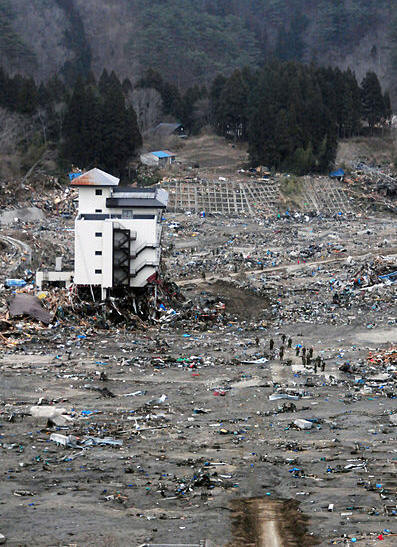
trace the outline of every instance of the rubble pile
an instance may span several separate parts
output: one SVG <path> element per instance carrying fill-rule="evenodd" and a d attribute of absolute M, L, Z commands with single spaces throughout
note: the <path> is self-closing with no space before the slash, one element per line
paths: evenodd
<path fill-rule="evenodd" d="M 245 507 L 239 513 L 241 528 L 248 529 L 247 507 L 253 507 L 252 522 L 275 522 L 261 510 L 267 504 L 290 503 L 297 507 L 308 528 L 308 539 L 319 544 L 394 544 L 397 503 L 394 468 L 397 419 L 396 407 L 397 354 L 395 281 L 397 237 L 394 219 L 383 215 L 304 213 L 286 209 L 267 218 L 262 214 L 237 216 L 166 213 L 163 261 L 165 281 L 153 280 L 149 290 L 139 293 L 115 292 L 103 303 L 96 291 L 54 288 L 37 293 L 26 263 L 12 276 L 7 263 L 3 265 L 0 289 L 0 446 L 2 510 L 0 532 L 14 544 L 43 545 L 205 544 L 224 545 L 236 543 L 229 517 L 231 507 Z M 17 224 L 32 249 L 33 262 L 50 241 L 66 249 L 71 238 L 72 220 L 50 214 L 45 220 Z M 7 244 L 1 252 L 21 257 L 21 252 Z"/>
<path fill-rule="evenodd" d="M 368 364 L 377 366 L 383 366 L 385 367 L 394 366 L 394 373 L 397 369 L 397 346 L 389 349 L 374 353 L 370 352 L 368 358 Z"/>
<path fill-rule="evenodd" d="M 42 329 L 44 325 L 51 325 L 52 329 L 65 325 L 70 325 L 100 329 L 108 329 L 113 325 L 122 325 L 131 327 L 144 325 L 144 321 L 153 320 L 165 310 L 164 303 L 176 305 L 184 299 L 175 284 L 165 282 L 158 285 L 159 298 L 155 301 L 153 286 L 139 294 L 135 294 L 130 291 L 125 291 L 117 297 L 112 297 L 105 302 L 95 299 L 95 295 L 85 288 L 78 290 L 73 286 L 69 289 L 54 288 L 48 291 L 42 291 L 35 296 L 33 283 L 17 290 L 12 288 L 3 291 L 0 320 L 3 332 L 3 337 L 24 327 Z"/>
<path fill-rule="evenodd" d="M 359 189 L 360 193 L 359 197 L 364 207 L 369 208 L 375 204 L 389 211 L 396 212 L 396 206 L 395 202 L 397 197 L 397 179 L 395 171 L 388 166 L 381 166 L 370 165 L 364 161 L 360 161 L 352 164 L 351 175 L 344 180 L 352 188 Z"/>
<path fill-rule="evenodd" d="M 77 194 L 76 190 L 60 183 L 58 178 L 44 174 L 37 173 L 35 177 L 28 182 L 20 181 L 8 181 L 7 185 L 3 185 L 0 189 L 0 203 L 4 209 L 16 210 L 34 206 L 44 211 L 47 216 L 56 216 L 60 215 L 66 218 L 73 217 L 76 210 L 76 202 Z"/>
<path fill-rule="evenodd" d="M 362 287 L 372 287 L 380 283 L 392 283 L 397 280 L 397 261 L 393 259 L 388 259 L 381 256 L 377 256 L 372 260 L 366 261 L 354 275 L 354 285 Z"/>
<path fill-rule="evenodd" d="M 150 324 L 177 325 L 188 327 L 200 323 L 227 321 L 226 307 L 220 298 L 206 294 L 198 295 L 193 301 L 186 299 L 177 284 L 164 280 L 160 280 L 146 289 L 136 292 L 126 290 L 116 293 L 105 301 L 101 301 L 98 294 L 96 300 L 94 294 L 88 289 L 72 287 L 68 289 L 55 288 L 34 294 L 34 285 L 28 285 L 17 290 L 11 288 L 3 292 L 0 302 L 0 336 L 6 346 L 13 347 L 23 344 L 29 341 L 33 333 L 41 333 L 47 329 L 53 332 L 79 328 L 93 332 L 115 328 L 132 329 L 146 329 Z"/>

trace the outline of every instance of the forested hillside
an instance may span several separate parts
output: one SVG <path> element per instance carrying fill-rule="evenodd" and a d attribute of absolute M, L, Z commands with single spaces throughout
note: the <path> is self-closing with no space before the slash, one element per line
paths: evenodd
<path fill-rule="evenodd" d="M 396 97 L 397 51 L 397 5 L 391 0 L 249 0 L 35 0 L 0 0 L 0 64 L 10 73 L 22 73 L 42 80 L 60 72 L 68 79 L 75 79 L 77 75 L 92 69 L 98 77 L 105 67 L 135 83 L 149 67 L 159 71 L 164 78 L 182 88 L 210 82 L 217 73 L 230 74 L 234 69 L 245 65 L 260 66 L 274 57 L 284 60 L 295 60 L 354 69 L 360 81 L 369 70 L 377 73 L 383 85 Z"/>

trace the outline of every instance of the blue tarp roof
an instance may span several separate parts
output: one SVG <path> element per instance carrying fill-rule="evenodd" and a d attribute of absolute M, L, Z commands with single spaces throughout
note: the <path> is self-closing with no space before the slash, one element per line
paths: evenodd
<path fill-rule="evenodd" d="M 154 155 L 159 158 L 164 158 L 171 157 L 173 156 L 169 153 L 164 151 L 153 151 L 155 152 L 150 152 Z"/>
<path fill-rule="evenodd" d="M 330 177 L 343 177 L 345 174 L 344 170 L 340 169 L 330 173 Z"/>

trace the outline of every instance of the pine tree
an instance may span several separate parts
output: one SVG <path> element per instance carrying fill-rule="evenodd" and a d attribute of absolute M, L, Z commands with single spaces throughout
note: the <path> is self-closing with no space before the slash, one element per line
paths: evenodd
<path fill-rule="evenodd" d="M 328 72 L 323 70 L 318 73 L 317 69 L 290 62 L 290 63 L 272 63 L 264 67 L 250 93 L 248 110 L 250 119 L 248 137 L 250 158 L 254 165 L 260 164 L 292 171 L 300 175 L 312 171 L 325 171 L 334 160 L 337 148 L 336 113 L 330 109 L 326 103 L 326 97 L 335 98 L 328 83 Z"/>
<path fill-rule="evenodd" d="M 119 82 L 115 78 L 111 78 L 105 88 L 103 94 L 102 117 L 102 145 L 101 164 L 105 170 L 121 172 L 125 164 L 127 143 L 125 141 L 125 99 Z"/>
<path fill-rule="evenodd" d="M 64 126 L 64 141 L 62 145 L 62 155 L 73 163 L 78 165 L 84 168 L 86 142 L 84 140 L 84 132 L 83 130 L 85 117 L 86 99 L 86 94 L 84 85 L 82 79 L 78 78 L 69 104 Z"/>
<path fill-rule="evenodd" d="M 137 82 L 137 87 L 144 87 L 153 88 L 157 90 L 161 95 L 163 84 L 163 79 L 160 73 L 150 68 L 145 73 L 143 77 Z"/>
<path fill-rule="evenodd" d="M 363 117 L 368 123 L 372 135 L 375 126 L 380 123 L 385 114 L 385 105 L 380 84 L 376 73 L 372 72 L 367 72 L 367 73 L 361 84 L 362 108 Z"/>
<path fill-rule="evenodd" d="M 126 96 L 132 92 L 133 91 L 133 87 L 131 81 L 127 78 L 126 77 L 123 81 L 122 86 L 123 92 Z"/>
<path fill-rule="evenodd" d="M 132 108 L 126 108 L 125 100 L 120 82 L 112 71 L 103 97 L 102 114 L 102 145 L 101 164 L 103 168 L 120 175 L 125 173 L 126 165 L 129 158 L 131 158 L 135 150 L 141 143 L 141 139 L 137 122 L 136 115 Z"/>
<path fill-rule="evenodd" d="M 86 167 L 93 167 L 99 165 L 101 161 L 102 147 L 102 129 L 103 131 L 101 116 L 102 111 L 101 110 L 102 106 L 98 92 L 95 86 L 87 86 L 85 90 L 83 119 L 81 125 L 82 138 L 84 142 L 84 149 L 82 152 L 82 164 Z"/>
<path fill-rule="evenodd" d="M 391 103 L 390 95 L 388 91 L 387 90 L 384 94 L 383 98 L 384 102 L 384 122 L 388 124 L 391 120 L 393 113 Z"/>
<path fill-rule="evenodd" d="M 55 75 L 49 79 L 46 85 L 50 98 L 51 102 L 58 103 L 70 100 L 68 89 L 67 91 L 65 84 L 59 79 L 57 75 Z"/>
<path fill-rule="evenodd" d="M 227 81 L 222 90 L 219 101 L 219 113 L 221 125 L 224 129 L 224 133 L 234 136 L 237 139 L 243 139 L 246 137 L 247 125 L 247 110 L 248 88 L 244 80 L 240 71 L 235 71 Z"/>
<path fill-rule="evenodd" d="M 210 90 L 210 116 L 212 124 L 218 134 L 223 134 L 224 129 L 222 123 L 222 118 L 220 110 L 220 98 L 224 87 L 226 83 L 227 79 L 224 75 L 218 75 L 212 83 Z"/>
<path fill-rule="evenodd" d="M 163 102 L 163 109 L 165 114 L 170 114 L 178 120 L 182 119 L 183 113 L 183 106 L 181 97 L 177 87 L 174 85 L 166 82 L 162 84 L 161 93 L 162 98 Z"/>
<path fill-rule="evenodd" d="M 97 166 L 117 175 L 123 175 L 126 171 L 126 164 L 142 141 L 137 122 L 136 114 L 132 107 L 127 107 L 121 83 L 113 71 L 110 75 L 104 71 L 98 87 L 91 78 L 89 83 L 78 80 L 69 103 L 64 128 L 64 141 L 62 147 L 63 156 L 73 163 L 85 168 Z"/>
<path fill-rule="evenodd" d="M 107 93 L 106 92 L 106 91 L 110 82 L 110 77 L 108 72 L 105 67 L 102 72 L 98 83 L 98 88 L 101 94 Z"/>

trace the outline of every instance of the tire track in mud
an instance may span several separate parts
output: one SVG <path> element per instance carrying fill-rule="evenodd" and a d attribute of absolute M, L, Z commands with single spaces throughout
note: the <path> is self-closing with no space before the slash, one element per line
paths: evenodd
<path fill-rule="evenodd" d="M 226 547 L 298 547 L 303 545 L 307 547 L 320 544 L 316 538 L 307 534 L 307 517 L 298 511 L 298 502 L 291 500 L 270 500 L 266 498 L 247 498 L 233 500 L 231 504 L 232 534 L 233 539 Z"/>

